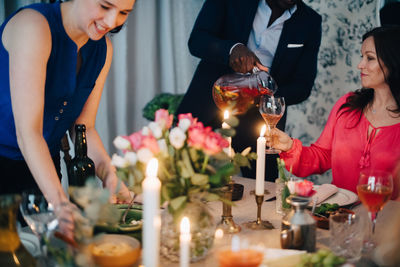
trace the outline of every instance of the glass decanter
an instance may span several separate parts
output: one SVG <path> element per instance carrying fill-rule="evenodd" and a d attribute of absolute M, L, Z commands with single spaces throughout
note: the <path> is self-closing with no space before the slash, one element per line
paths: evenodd
<path fill-rule="evenodd" d="M 233 73 L 222 76 L 213 84 L 213 99 L 218 108 L 222 110 L 230 110 L 233 115 L 242 114 L 246 112 L 251 107 L 258 104 L 261 95 L 273 95 L 278 88 L 275 81 L 269 73 L 261 70 L 256 67 L 253 68 L 253 73 Z"/>

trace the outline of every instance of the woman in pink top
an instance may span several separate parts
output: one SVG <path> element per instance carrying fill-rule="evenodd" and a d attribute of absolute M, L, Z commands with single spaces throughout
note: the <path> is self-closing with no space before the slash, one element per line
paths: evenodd
<path fill-rule="evenodd" d="M 356 187 L 361 170 L 369 168 L 389 171 L 394 173 L 395 181 L 395 187 L 392 198 L 396 198 L 398 194 L 399 174 L 395 173 L 396 165 L 400 164 L 400 52 L 398 48 L 400 41 L 400 27 L 380 27 L 374 29 L 363 36 L 362 53 L 362 60 L 357 66 L 361 73 L 362 89 L 347 94 L 340 98 L 334 106 L 330 114 L 326 125 L 319 139 L 309 147 L 303 146 L 300 140 L 291 138 L 285 133 L 275 128 L 272 133 L 272 139 L 267 139 L 267 144 L 281 150 L 280 156 L 286 163 L 287 170 L 291 169 L 296 176 L 304 177 L 316 173 L 322 173 L 332 168 L 332 183 L 339 187 L 356 192 Z"/>

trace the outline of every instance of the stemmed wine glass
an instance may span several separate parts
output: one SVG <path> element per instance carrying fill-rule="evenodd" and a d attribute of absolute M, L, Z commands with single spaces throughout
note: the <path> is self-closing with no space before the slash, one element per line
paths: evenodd
<path fill-rule="evenodd" d="M 42 193 L 38 190 L 34 189 L 23 191 L 22 196 L 22 200 L 20 206 L 20 210 L 26 222 L 34 233 L 39 238 L 41 255 L 39 260 L 41 261 L 43 265 L 46 265 L 47 259 L 47 255 L 45 247 L 46 239 L 48 239 L 48 234 L 52 231 L 58 226 L 58 222 L 54 206 L 46 200 Z"/>
<path fill-rule="evenodd" d="M 271 130 L 276 127 L 277 124 L 283 115 L 285 110 L 285 102 L 283 97 L 276 97 L 268 95 L 264 95 L 262 96 L 261 97 L 259 107 L 259 111 L 262 116 L 267 124 L 268 128 L 269 126 L 268 136 L 271 137 Z M 272 148 L 267 148 L 265 153 L 268 154 L 276 154 L 280 153 L 280 151 L 276 149 Z"/>
<path fill-rule="evenodd" d="M 390 198 L 392 194 L 393 188 L 393 180 L 392 176 L 389 172 L 374 170 L 369 170 L 360 172 L 360 177 L 358 182 L 357 189 L 358 195 L 362 203 L 368 211 L 368 214 L 372 222 L 372 231 L 370 232 L 370 236 L 367 240 L 364 247 L 368 250 L 374 247 L 375 245 L 372 239 L 375 230 L 375 226 L 377 217 L 379 211 L 381 211 Z"/>

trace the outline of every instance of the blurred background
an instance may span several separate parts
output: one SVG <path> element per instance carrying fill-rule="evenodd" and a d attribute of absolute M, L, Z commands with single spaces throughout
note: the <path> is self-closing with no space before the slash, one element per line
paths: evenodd
<path fill-rule="evenodd" d="M 142 116 L 142 110 L 149 101 L 162 92 L 177 94 L 185 93 L 199 60 L 189 54 L 187 43 L 192 27 L 204 0 L 137 0 L 134 9 L 122 31 L 111 36 L 114 47 L 113 63 L 107 80 L 97 117 L 96 127 L 110 155 L 116 152 L 111 142 L 118 135 L 128 135 L 140 129 L 148 123 Z M 318 73 L 310 98 L 301 104 L 289 107 L 286 130 L 291 136 L 299 138 L 306 146 L 318 138 L 325 124 L 331 108 L 338 98 L 347 92 L 360 88 L 360 77 L 357 68 L 360 59 L 361 37 L 367 31 L 380 24 L 379 11 L 386 3 L 397 1 L 373 0 L 302 0 L 322 15 L 322 40 L 318 60 Z M 0 0 L 0 22 L 21 6 L 36 2 L 51 2 L 42 0 Z M 329 182 L 331 178 L 330 172 L 310 178 L 318 183 Z"/>

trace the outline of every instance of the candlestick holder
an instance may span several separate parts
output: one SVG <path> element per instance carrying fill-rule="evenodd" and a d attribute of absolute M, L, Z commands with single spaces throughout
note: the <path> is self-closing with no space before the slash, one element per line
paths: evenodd
<path fill-rule="evenodd" d="M 274 229 L 274 227 L 269 221 L 265 221 L 261 220 L 261 207 L 264 201 L 264 195 L 255 195 L 255 199 L 257 204 L 257 217 L 256 221 L 251 221 L 244 224 L 246 227 L 251 229 L 254 230 Z"/>
<path fill-rule="evenodd" d="M 222 202 L 223 212 L 222 217 L 221 215 L 221 220 L 217 227 L 221 229 L 222 229 L 225 234 L 233 234 L 237 233 L 241 231 L 241 227 L 234 222 L 232 212 L 232 207 L 224 202 Z M 231 178 L 229 183 L 226 187 L 222 188 L 223 196 L 226 200 L 232 201 L 233 184 L 234 184 L 233 180 Z"/>

